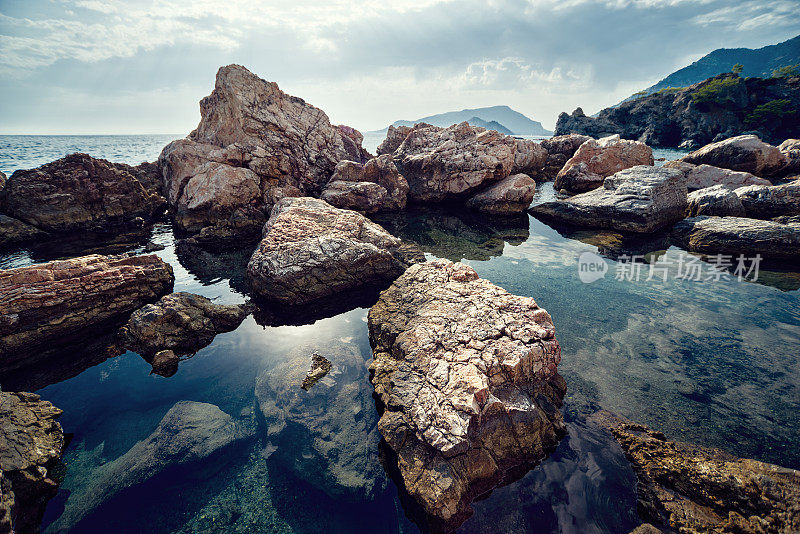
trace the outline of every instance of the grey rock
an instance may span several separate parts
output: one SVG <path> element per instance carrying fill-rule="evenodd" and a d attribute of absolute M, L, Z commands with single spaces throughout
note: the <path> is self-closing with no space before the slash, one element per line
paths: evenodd
<path fill-rule="evenodd" d="M 745 210 L 740 199 L 735 192 L 723 185 L 714 185 L 716 186 L 699 189 L 688 194 L 688 206 L 686 212 L 686 217 L 692 217 L 701 215 L 730 216 L 741 217 L 745 216 Z"/>
<path fill-rule="evenodd" d="M 687 186 L 690 191 L 711 187 L 717 185 L 722 185 L 729 189 L 733 189 L 744 186 L 751 185 L 773 185 L 770 181 L 756 176 L 747 172 L 737 171 L 733 171 L 729 169 L 703 164 L 697 165 L 680 160 L 666 162 L 663 167 L 679 169 L 687 175 Z"/>
<path fill-rule="evenodd" d="M 390 155 L 383 155 L 376 158 L 371 159 L 364 164 L 346 160 L 339 163 L 330 182 L 322 193 L 321 198 L 333 206 L 344 209 L 352 209 L 367 213 L 373 213 L 381 211 L 393 211 L 405 208 L 409 189 L 407 181 L 398 171 Z"/>
<path fill-rule="evenodd" d="M 506 178 L 471 197 L 466 204 L 469 208 L 488 214 L 504 215 L 524 212 L 531 204 L 536 188 L 536 183 L 530 176 L 520 173 Z"/>
<path fill-rule="evenodd" d="M 702 216 L 685 219 L 674 226 L 672 234 L 674 240 L 685 249 L 706 254 L 726 254 L 735 255 L 742 254 L 749 258 L 759 254 L 763 257 L 795 260 L 800 258 L 800 223 L 783 224 L 778 222 L 738 217 L 710 217 Z"/>
<path fill-rule="evenodd" d="M 399 126 L 397 127 L 390 125 L 387 131 L 387 136 L 377 148 L 377 155 L 393 154 L 406 138 L 413 128 L 409 126 Z M 426 126 L 430 126 L 429 124 L 421 123 Z"/>
<path fill-rule="evenodd" d="M 789 163 L 786 156 L 776 147 L 763 142 L 755 135 L 741 135 L 707 145 L 681 158 L 682 161 L 699 165 L 704 164 L 750 173 L 757 176 L 769 176 L 777 174 Z"/>
<path fill-rule="evenodd" d="M 747 216 L 754 218 L 770 219 L 775 217 L 800 215 L 800 178 L 790 183 L 774 186 L 752 186 L 739 188 L 735 191 L 743 205 Z"/>

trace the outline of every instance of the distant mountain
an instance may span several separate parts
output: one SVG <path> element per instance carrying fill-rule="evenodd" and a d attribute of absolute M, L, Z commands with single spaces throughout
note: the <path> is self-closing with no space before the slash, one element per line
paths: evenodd
<path fill-rule="evenodd" d="M 533 120 L 507 106 L 494 106 L 489 107 L 448 112 L 421 118 L 413 121 L 401 120 L 394 122 L 392 126 L 412 126 L 418 123 L 423 122 L 437 126 L 446 127 L 466 121 L 473 125 L 472 120 L 477 119 L 490 124 L 494 123 L 511 133 L 519 135 L 533 135 L 550 136 L 552 132 L 544 129 L 541 123 Z M 482 124 L 473 124 L 493 129 L 498 129 Z"/>
<path fill-rule="evenodd" d="M 482 119 L 478 117 L 473 117 L 467 121 L 470 125 L 484 128 L 490 130 L 494 130 L 500 133 L 507 135 L 513 135 L 513 132 L 507 128 L 503 125 L 496 121 L 487 121 Z"/>
<path fill-rule="evenodd" d="M 647 95 L 669 87 L 686 87 L 723 73 L 730 72 L 733 66 L 738 63 L 744 67 L 740 76 L 768 78 L 774 70 L 783 66 L 800 64 L 800 34 L 798 36 L 783 42 L 757 49 L 740 48 L 728 49 L 723 48 L 715 50 L 688 66 L 676 71 L 654 85 L 644 90 Z M 643 95 L 637 94 L 627 98 L 623 102 Z"/>

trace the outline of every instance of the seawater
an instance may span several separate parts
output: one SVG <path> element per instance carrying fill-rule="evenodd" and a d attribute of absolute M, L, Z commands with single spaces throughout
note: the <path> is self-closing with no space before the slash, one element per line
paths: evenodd
<path fill-rule="evenodd" d="M 391 232 L 420 246 L 428 256 L 467 262 L 482 276 L 516 294 L 531 296 L 552 315 L 562 352 L 560 371 L 569 386 L 564 410 L 569 432 L 555 452 L 521 479 L 474 503 L 475 514 L 462 526 L 462 532 L 629 532 L 636 524 L 634 474 L 609 436 L 586 421 L 589 414 L 601 408 L 649 425 L 673 439 L 722 448 L 734 454 L 799 468 L 800 456 L 800 273 L 787 269 L 764 269 L 757 283 L 735 279 L 687 281 L 673 277 L 633 280 L 617 279 L 625 252 L 676 260 L 683 252 L 664 241 L 631 244 L 612 232 L 579 231 L 553 227 L 528 216 L 504 222 L 447 209 L 414 210 L 377 219 Z M 327 347 L 345 347 L 359 354 L 365 366 L 333 379 L 352 381 L 354 414 L 374 442 L 377 413 L 354 403 L 372 393 L 365 369 L 370 356 L 364 307 L 301 326 L 262 327 L 250 316 L 237 330 L 217 336 L 213 343 L 182 363 L 176 375 L 166 378 L 150 374 L 150 366 L 135 352 L 26 378 L 30 387 L 64 411 L 60 424 L 73 436 L 64 458 L 67 473 L 56 498 L 49 503 L 44 531 L 53 532 L 72 495 L 90 493 L 100 467 L 121 456 L 152 432 L 172 405 L 181 400 L 207 402 L 256 429 L 256 439 L 226 452 L 225 458 L 168 471 L 104 502 L 73 528 L 72 532 L 418 532 L 407 517 L 396 487 L 383 473 L 376 445 L 362 448 L 377 488 L 367 497 L 355 499 L 332 496 L 320 488 L 317 472 L 298 467 L 315 446 L 299 431 L 274 444 L 259 424 L 254 389 L 257 377 L 276 369 L 291 358 Z M 175 242 L 170 224 L 162 224 L 115 243 L 48 244 L 0 253 L 0 267 L 8 268 L 88 253 L 142 252 L 149 242 L 166 247 L 156 253 L 173 266 L 176 277 L 175 290 L 201 294 L 221 303 L 242 303 L 246 297 L 244 271 L 251 249 L 217 253 L 188 249 Z M 76 150 L 130 164 L 153 159 L 172 136 L 70 137 L 57 140 L 7 136 L 0 138 L 0 168 L 5 172 L 36 166 Z M 585 252 L 599 253 L 608 266 L 606 277 L 587 285 L 578 278 L 578 257 Z M 552 184 L 542 185 L 536 203 L 553 197 Z M 333 433 L 349 431 L 322 420 Z"/>

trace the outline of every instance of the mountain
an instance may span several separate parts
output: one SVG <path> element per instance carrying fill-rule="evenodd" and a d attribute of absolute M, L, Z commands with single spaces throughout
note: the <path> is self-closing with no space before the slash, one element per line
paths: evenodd
<path fill-rule="evenodd" d="M 401 120 L 394 122 L 392 126 L 412 126 L 418 123 L 423 122 L 437 126 L 446 127 L 465 121 L 470 122 L 476 118 L 489 123 L 495 122 L 516 135 L 533 135 L 550 136 L 552 132 L 544 129 L 541 123 L 533 120 L 507 106 L 494 106 L 489 107 L 448 112 L 421 118 L 413 121 Z M 480 126 L 487 127 L 482 124 L 473 124 Z"/>
<path fill-rule="evenodd" d="M 513 135 L 513 132 L 507 128 L 503 125 L 496 121 L 487 121 L 482 119 L 478 117 L 473 117 L 467 121 L 470 125 L 484 128 L 490 130 L 494 130 L 500 133 L 507 135 Z"/>

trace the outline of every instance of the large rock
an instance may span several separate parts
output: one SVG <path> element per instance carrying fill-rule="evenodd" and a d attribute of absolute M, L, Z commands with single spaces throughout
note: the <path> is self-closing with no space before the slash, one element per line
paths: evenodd
<path fill-rule="evenodd" d="M 732 189 L 749 185 L 773 185 L 770 181 L 756 176 L 747 172 L 735 171 L 729 169 L 703 164 L 697 165 L 680 160 L 666 162 L 663 167 L 679 169 L 687 175 L 687 186 L 690 191 L 721 185 L 727 188 Z"/>
<path fill-rule="evenodd" d="M 273 208 L 271 216 L 264 228 L 264 237 L 249 261 L 247 272 L 251 286 L 256 294 L 266 299 L 289 305 L 299 305 L 334 296 L 346 291 L 388 284 L 405 270 L 410 261 L 400 240 L 392 236 L 381 227 L 357 212 L 335 208 L 322 200 L 305 197 L 284 199 Z"/>
<path fill-rule="evenodd" d="M 81 336 L 81 332 L 90 327 L 99 327 L 119 319 L 123 320 L 126 315 L 147 303 L 152 302 L 171 290 L 174 280 L 172 268 L 155 255 L 124 257 L 111 257 L 91 255 L 70 259 L 0 271 L 0 370 L 7 370 L 31 363 L 47 349 Z M 70 354 L 61 354 L 67 359 Z"/>
<path fill-rule="evenodd" d="M 686 176 L 676 169 L 669 169 L 646 166 L 638 166 L 618 172 L 604 181 L 603 187 L 560 201 L 549 202 L 531 207 L 530 211 L 536 215 L 575 225 L 641 233 L 649 233 L 667 226 L 683 218 L 687 203 Z"/>
<path fill-rule="evenodd" d="M 787 164 L 782 174 L 791 175 L 795 175 L 800 174 L 800 139 L 786 139 L 777 147 L 787 159 Z"/>
<path fill-rule="evenodd" d="M 413 128 L 408 126 L 399 126 L 397 127 L 390 125 L 387 131 L 387 135 L 377 148 L 377 155 L 393 154 L 400 145 L 401 145 Z M 421 123 L 425 126 L 430 126 L 429 124 Z"/>
<path fill-rule="evenodd" d="M 596 419 L 607 427 L 622 448 L 637 474 L 638 511 L 643 520 L 686 534 L 695 534 L 717 532 L 751 534 L 769 532 L 789 534 L 800 531 L 800 471 L 749 459 L 740 459 L 720 450 L 668 440 L 661 432 L 654 431 L 643 425 L 626 421 L 601 413 Z"/>
<path fill-rule="evenodd" d="M 554 133 L 555 137 L 559 137 L 570 134 L 576 134 L 590 136 L 594 138 L 599 138 L 620 133 L 621 127 L 616 123 L 607 119 L 599 119 L 586 116 L 582 108 L 578 107 L 570 114 L 564 112 L 560 113 L 557 119 L 556 128 Z"/>
<path fill-rule="evenodd" d="M 697 190 L 688 194 L 688 206 L 686 212 L 686 217 L 691 217 L 703 215 L 716 216 L 730 216 L 741 217 L 745 216 L 745 210 L 740 199 L 734 191 L 722 185 L 715 185 L 715 186 Z"/>
<path fill-rule="evenodd" d="M 672 234 L 678 244 L 688 250 L 708 254 L 744 255 L 752 258 L 759 253 L 762 257 L 800 260 L 800 222 L 792 221 L 785 224 L 779 222 L 737 217 L 711 217 L 701 216 L 686 219 L 675 225 Z"/>
<path fill-rule="evenodd" d="M 0 392 L 0 487 L 2 495 L 0 502 L 0 531 L 24 534 L 37 532 L 48 501 L 56 494 L 61 479 L 52 472 L 60 460 L 65 443 L 63 430 L 56 419 L 62 414 L 61 410 L 32 393 L 18 393 Z"/>
<path fill-rule="evenodd" d="M 531 204 L 536 188 L 536 182 L 528 175 L 520 173 L 508 177 L 471 197 L 466 203 L 468 207 L 487 214 L 505 215 L 524 212 Z"/>
<path fill-rule="evenodd" d="M 393 211 L 405 208 L 409 189 L 408 183 L 404 177 L 400 175 L 390 155 L 382 155 L 368 161 L 364 164 L 346 160 L 339 163 L 330 182 L 322 193 L 321 198 L 333 206 L 344 209 L 351 209 L 367 213 L 372 213 L 380 211 Z"/>
<path fill-rule="evenodd" d="M 226 460 L 220 454 L 231 445 L 252 435 L 253 430 L 211 404 L 189 401 L 180 401 L 171 407 L 152 434 L 137 443 L 124 455 L 99 467 L 92 475 L 90 483 L 69 495 L 63 513 L 52 527 L 54 531 L 68 531 L 82 519 L 97 508 L 124 490 L 147 481 L 168 468 L 202 461 L 217 453 L 216 462 L 222 464 Z"/>
<path fill-rule="evenodd" d="M 10 178 L 0 193 L 0 210 L 9 216 L 46 232 L 60 232 L 89 231 L 108 232 L 124 226 L 137 225 L 160 216 L 166 206 L 160 194 L 149 190 L 136 178 L 149 173 L 123 164 L 116 164 L 84 154 L 76 153 L 31 170 L 17 170 Z"/>
<path fill-rule="evenodd" d="M 24 243 L 28 243 L 44 239 L 50 235 L 36 227 L 14 218 L 0 213 L 0 248 L 8 247 Z"/>
<path fill-rule="evenodd" d="M 735 191 L 743 205 L 748 217 L 769 219 L 781 216 L 789 216 L 800 215 L 800 179 L 789 183 L 775 186 L 752 186 L 739 188 Z"/>
<path fill-rule="evenodd" d="M 394 451 L 402 485 L 428 515 L 429 526 L 436 531 L 455 530 L 471 513 L 470 502 L 504 481 L 504 476 L 512 470 L 522 471 L 540 461 L 557 444 L 565 429 L 559 409 L 566 387 L 556 369 L 561 357 L 550 316 L 529 297 L 515 296 L 481 278 L 469 266 L 440 260 L 412 266 L 385 291 L 369 312 L 368 321 L 373 354 L 371 378 L 382 414 L 377 426 L 389 447 Z"/>
<path fill-rule="evenodd" d="M 788 159 L 778 148 L 763 142 L 755 135 L 741 135 L 707 145 L 681 158 L 682 161 L 699 165 L 704 164 L 750 173 L 759 176 L 769 176 L 777 174 L 788 164 Z"/>
<path fill-rule="evenodd" d="M 620 139 L 619 135 L 613 135 L 596 140 L 590 139 L 581 144 L 575 153 L 566 163 L 556 176 L 554 187 L 558 190 L 565 190 L 573 193 L 584 192 L 600 186 L 605 178 L 619 171 L 640 165 L 653 165 L 654 161 L 651 148 L 643 143 Z"/>
<path fill-rule="evenodd" d="M 536 179 L 549 180 L 554 179 L 568 161 L 582 144 L 593 138 L 589 136 L 577 134 L 567 134 L 553 137 L 549 139 L 545 139 L 541 141 L 541 146 L 547 151 L 548 155 L 543 168 L 537 174 L 532 176 Z"/>

